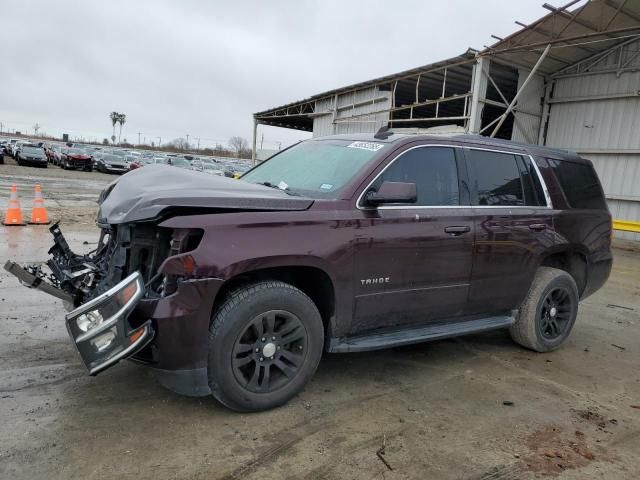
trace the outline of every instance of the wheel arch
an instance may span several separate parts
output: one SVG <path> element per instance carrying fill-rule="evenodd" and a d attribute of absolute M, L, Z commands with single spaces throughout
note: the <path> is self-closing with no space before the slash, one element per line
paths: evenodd
<path fill-rule="evenodd" d="M 565 271 L 570 274 L 576 283 L 581 298 L 587 286 L 588 268 L 587 254 L 577 249 L 566 248 L 566 249 L 552 251 L 543 256 L 539 266 L 543 266 L 555 268 Z"/>
<path fill-rule="evenodd" d="M 307 295 L 314 302 L 321 316 L 325 332 L 325 338 L 329 338 L 334 328 L 336 305 L 336 299 L 334 282 L 329 274 L 320 267 L 309 265 L 279 265 L 247 270 L 236 274 L 225 281 L 216 296 L 213 307 L 213 313 L 222 304 L 231 292 L 244 285 L 264 280 L 278 280 L 289 284 L 297 288 Z"/>

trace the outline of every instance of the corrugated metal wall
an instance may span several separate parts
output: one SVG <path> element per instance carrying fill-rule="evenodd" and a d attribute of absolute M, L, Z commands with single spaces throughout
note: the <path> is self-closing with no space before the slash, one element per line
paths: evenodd
<path fill-rule="evenodd" d="M 523 91 L 518 99 L 517 106 L 517 110 L 514 115 L 515 119 L 512 134 L 512 140 L 514 141 L 532 144 L 538 144 L 538 135 L 542 110 L 542 100 L 544 96 L 544 78 L 539 75 L 534 75 Z M 519 90 L 531 71 L 523 69 L 518 69 L 518 88 Z"/>
<path fill-rule="evenodd" d="M 387 124 L 389 119 L 389 113 L 387 112 L 363 116 L 361 115 L 382 110 L 387 110 L 391 108 L 391 91 L 381 91 L 376 87 L 371 87 L 337 96 L 337 109 L 335 127 L 333 113 L 336 97 L 330 97 L 316 101 L 315 114 L 327 112 L 326 114 L 314 117 L 313 137 L 335 134 L 354 133 L 374 133 L 382 126 Z M 357 116 L 357 118 L 349 119 Z"/>
<path fill-rule="evenodd" d="M 638 92 L 640 88 L 640 71 L 623 72 L 619 74 L 602 72 L 614 70 L 628 59 L 632 60 L 628 67 L 640 67 L 640 55 L 633 60 L 632 55 L 640 49 L 640 42 L 634 42 L 626 47 L 621 61 L 619 55 L 613 55 L 602 60 L 589 74 L 556 79 L 552 100 L 562 102 L 551 104 L 546 145 L 574 150 L 593 161 L 602 182 L 614 219 L 640 221 L 640 96 L 614 99 L 593 99 L 563 103 L 562 99 L 581 97 L 589 97 Z M 616 232 L 617 237 L 640 240 L 640 234 Z"/>

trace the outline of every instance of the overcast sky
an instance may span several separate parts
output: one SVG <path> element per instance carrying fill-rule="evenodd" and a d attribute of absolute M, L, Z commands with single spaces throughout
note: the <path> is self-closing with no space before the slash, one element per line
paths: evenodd
<path fill-rule="evenodd" d="M 0 120 L 4 128 L 31 132 L 36 121 L 44 132 L 99 139 L 112 136 L 109 113 L 114 110 L 127 114 L 122 137 L 137 143 L 138 131 L 150 142 L 162 137 L 163 142 L 190 134 L 190 140 L 200 137 L 202 146 L 226 142 L 234 134 L 252 138 L 252 113 L 346 85 L 437 61 L 463 53 L 469 47 L 480 48 L 495 41 L 489 35 L 505 36 L 517 29 L 514 20 L 529 22 L 545 14 L 540 0 L 457 0 L 437 1 L 345 0 L 291 1 L 123 0 L 4 1 L 1 10 Z M 280 141 L 285 145 L 307 136 L 299 131 L 259 127 L 264 136 L 264 148 L 275 148 Z"/>

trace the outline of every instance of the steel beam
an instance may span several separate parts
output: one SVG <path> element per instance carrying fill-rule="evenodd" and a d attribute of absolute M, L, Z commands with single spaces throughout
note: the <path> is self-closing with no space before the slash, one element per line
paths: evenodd
<path fill-rule="evenodd" d="M 558 98 L 551 99 L 547 102 L 550 104 L 571 103 L 576 102 L 585 102 L 606 100 L 610 100 L 628 98 L 640 98 L 640 90 L 632 92 L 615 94 L 583 96 L 570 97 Z"/>
<path fill-rule="evenodd" d="M 540 65 L 544 60 L 548 53 L 551 48 L 551 44 L 548 44 L 536 63 L 525 80 L 520 88 L 516 93 L 510 104 L 500 118 L 500 120 L 492 132 L 491 137 L 495 137 L 500 128 L 511 111 L 515 105 L 520 95 L 524 90 L 533 76 L 534 76 Z"/>
<path fill-rule="evenodd" d="M 468 128 L 469 133 L 476 134 L 480 134 L 481 124 L 482 105 L 480 100 L 486 98 L 487 81 L 483 72 L 490 65 L 490 61 L 484 57 L 478 57 L 476 64 L 474 66 L 472 84 L 471 103 Z"/>

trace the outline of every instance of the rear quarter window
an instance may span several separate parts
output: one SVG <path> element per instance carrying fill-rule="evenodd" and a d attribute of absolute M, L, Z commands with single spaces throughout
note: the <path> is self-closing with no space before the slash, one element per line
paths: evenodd
<path fill-rule="evenodd" d="M 607 206 L 603 191 L 595 170 L 592 165 L 568 161 L 564 161 L 548 159 L 561 186 L 568 203 L 572 208 L 579 209 L 589 209 L 606 210 Z"/>

